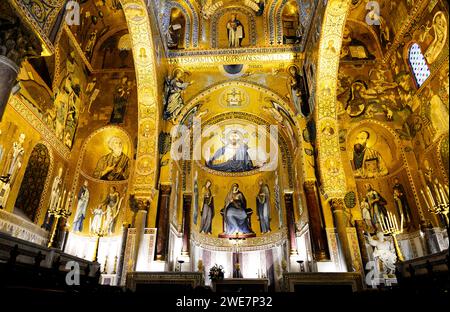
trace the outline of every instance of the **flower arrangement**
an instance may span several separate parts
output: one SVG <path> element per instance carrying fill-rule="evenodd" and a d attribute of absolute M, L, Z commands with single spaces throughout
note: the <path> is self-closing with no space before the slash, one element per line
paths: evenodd
<path fill-rule="evenodd" d="M 224 271 L 223 266 L 215 264 L 210 270 L 209 272 L 209 276 L 211 280 L 212 281 L 223 280 L 224 278 Z"/>

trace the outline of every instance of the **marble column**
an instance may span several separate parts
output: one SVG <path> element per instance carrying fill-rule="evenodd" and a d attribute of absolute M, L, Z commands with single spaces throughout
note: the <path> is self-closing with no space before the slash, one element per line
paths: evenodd
<path fill-rule="evenodd" d="M 190 194 L 184 194 L 183 197 L 183 237 L 182 256 L 189 256 L 190 250 L 190 241 L 191 215 L 191 211 L 192 195 Z"/>
<path fill-rule="evenodd" d="M 369 261 L 369 257 L 365 244 L 365 235 L 364 237 L 365 221 L 363 220 L 355 220 L 355 224 L 358 241 L 360 247 L 361 257 L 364 266 L 363 270 L 363 272 L 366 265 Z"/>
<path fill-rule="evenodd" d="M 294 209 L 293 194 L 291 193 L 285 193 L 284 196 L 286 212 L 286 222 L 288 230 L 289 246 L 291 256 L 294 255 L 298 255 L 296 240 L 295 218 L 294 213 Z"/>
<path fill-rule="evenodd" d="M 342 253 L 345 259 L 345 262 L 348 272 L 353 272 L 353 265 L 351 253 L 349 239 L 348 241 L 347 231 L 348 219 L 346 215 L 345 209 L 345 205 L 343 199 L 339 198 L 340 199 L 331 199 L 330 203 L 333 214 L 334 220 L 335 225 L 340 243 L 340 247 L 342 248 Z"/>
<path fill-rule="evenodd" d="M 146 225 L 147 215 L 148 211 L 144 209 L 140 209 L 137 214 L 135 224 L 135 230 L 136 228 L 135 235 L 134 247 L 133 262 L 133 271 L 135 271 L 136 270 L 139 259 L 139 255 L 140 251 L 141 243 L 143 241 Z"/>
<path fill-rule="evenodd" d="M 158 202 L 158 209 L 156 217 L 157 230 L 156 247 L 156 260 L 165 261 L 167 257 L 169 236 L 169 215 L 170 203 L 171 185 L 160 185 L 159 195 Z"/>
<path fill-rule="evenodd" d="M 118 257 L 118 261 L 116 269 L 117 283 L 117 285 L 122 285 L 122 274 L 124 267 L 124 259 L 127 240 L 128 236 L 128 232 L 130 225 L 125 222 L 122 225 L 122 229 L 121 234 L 122 238 L 121 245 Z"/>
<path fill-rule="evenodd" d="M 323 216 L 322 208 L 316 183 L 316 181 L 308 181 L 304 183 L 304 187 L 305 195 L 307 203 L 309 220 L 309 225 L 311 236 L 311 241 L 314 259 L 318 261 L 330 260 L 324 217 Z"/>
<path fill-rule="evenodd" d="M 6 57 L 0 55 L 0 122 L 2 117 L 10 95 L 12 89 L 16 81 L 17 75 L 18 77 L 19 67 L 15 63 Z"/>

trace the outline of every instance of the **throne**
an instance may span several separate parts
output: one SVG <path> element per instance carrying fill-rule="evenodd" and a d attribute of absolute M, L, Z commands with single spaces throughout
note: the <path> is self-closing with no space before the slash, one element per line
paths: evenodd
<path fill-rule="evenodd" d="M 256 237 L 256 235 L 252 229 L 251 224 L 251 217 L 253 213 L 253 211 L 250 207 L 245 209 L 247 217 L 246 220 L 248 227 L 249 228 L 251 232 L 247 233 L 243 233 L 227 234 L 226 231 L 226 227 L 225 216 L 224 214 L 225 208 L 220 209 L 220 214 L 222 215 L 223 225 L 223 233 L 219 234 L 219 238 L 240 238 L 244 239 L 247 238 Z"/>

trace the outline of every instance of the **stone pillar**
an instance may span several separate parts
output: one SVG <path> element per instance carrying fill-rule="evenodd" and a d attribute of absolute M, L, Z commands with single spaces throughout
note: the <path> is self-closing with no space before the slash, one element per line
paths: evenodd
<path fill-rule="evenodd" d="M 136 271 L 136 268 L 140 251 L 141 242 L 144 236 L 146 224 L 147 215 L 147 211 L 143 209 L 140 209 L 137 214 L 135 222 L 135 227 L 136 229 L 134 245 L 133 264 L 133 271 Z"/>
<path fill-rule="evenodd" d="M 183 197 L 183 237 L 182 256 L 188 257 L 190 252 L 190 241 L 191 215 L 191 211 L 192 195 L 190 194 L 184 194 Z"/>
<path fill-rule="evenodd" d="M 352 255 L 351 257 L 350 245 L 347 234 L 347 229 L 348 221 L 345 210 L 345 205 L 343 199 L 339 198 L 340 199 L 331 199 L 330 203 L 333 214 L 335 226 L 337 231 L 340 243 L 340 247 L 342 248 L 342 253 L 344 256 L 348 272 L 353 272 Z"/>
<path fill-rule="evenodd" d="M 320 200 L 317 187 L 316 185 L 316 181 L 308 181 L 304 183 L 304 187 L 305 195 L 307 203 L 309 220 L 309 225 L 311 236 L 311 240 L 314 259 L 317 261 L 329 260 L 330 258 L 326 233 L 325 227 L 325 223 Z"/>
<path fill-rule="evenodd" d="M 286 222 L 288 230 L 289 246 L 291 256 L 294 255 L 298 255 L 296 240 L 295 218 L 294 213 L 294 209 L 293 194 L 291 193 L 285 193 L 284 196 L 286 212 Z"/>
<path fill-rule="evenodd" d="M 366 247 L 365 246 L 365 239 L 364 235 L 365 221 L 363 220 L 356 220 L 355 223 L 356 231 L 359 245 L 360 249 L 362 262 L 364 267 L 362 271 L 364 271 L 365 268 L 367 263 L 369 262 L 369 258 Z"/>
<path fill-rule="evenodd" d="M 170 203 L 171 185 L 160 185 L 159 195 L 158 202 L 158 209 L 156 217 L 157 230 L 156 247 L 156 260 L 165 261 L 167 257 L 168 248 L 169 232 L 169 215 Z"/>
<path fill-rule="evenodd" d="M 121 285 L 122 283 L 121 278 L 122 280 L 122 274 L 124 267 L 124 261 L 125 251 L 128 235 L 128 230 L 130 226 L 130 225 L 125 222 L 125 223 L 122 224 L 122 235 L 121 233 L 122 239 L 121 246 L 119 255 L 118 256 L 118 261 L 116 269 L 117 282 L 116 285 Z"/>
<path fill-rule="evenodd" d="M 17 76 L 19 71 L 19 67 L 13 62 L 9 59 L 5 57 L 0 55 L 0 122 L 2 117 L 10 95 L 12 89 L 16 81 Z"/>

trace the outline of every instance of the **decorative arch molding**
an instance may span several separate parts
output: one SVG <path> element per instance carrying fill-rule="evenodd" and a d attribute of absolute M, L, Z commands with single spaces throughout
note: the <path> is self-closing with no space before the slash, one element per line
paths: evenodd
<path fill-rule="evenodd" d="M 226 7 L 220 9 L 216 11 L 211 19 L 211 48 L 218 48 L 218 33 L 217 29 L 220 18 L 225 14 L 229 12 L 239 12 L 249 18 L 250 25 L 251 31 L 248 31 L 250 38 L 250 45 L 257 45 L 256 20 L 256 15 L 254 11 L 249 8 L 245 7 Z"/>
<path fill-rule="evenodd" d="M 264 92 L 267 96 L 272 98 L 286 110 L 291 116 L 296 116 L 284 98 L 278 94 L 264 86 L 255 83 L 251 83 L 246 81 L 237 80 L 235 81 L 221 82 L 210 87 L 206 90 L 202 91 L 188 101 L 180 113 L 175 123 L 176 124 L 183 120 L 187 114 L 205 98 L 213 92 L 228 86 L 244 86 L 259 91 Z M 279 148 L 288 152 L 281 156 L 291 159 L 288 163 L 288 172 L 292 173 L 289 177 L 289 188 L 292 189 L 294 184 L 293 177 L 293 160 L 295 155 L 291 153 L 289 147 L 293 148 L 287 143 L 290 140 L 282 135 L 279 136 L 281 144 Z M 300 122 L 296 117 L 292 117 L 295 124 L 295 130 L 298 140 L 298 150 L 303 152 L 302 128 Z M 253 121 L 257 121 L 256 123 L 264 124 L 263 120 L 252 114 L 235 112 L 236 117 L 244 119 L 250 116 Z M 300 157 L 300 161 L 304 169 L 305 164 L 304 153 L 299 153 Z M 209 121 L 217 117 L 210 117 L 208 120 Z"/>
<path fill-rule="evenodd" d="M 180 113 L 180 117 L 176 118 L 178 122 L 183 119 L 188 112 L 194 107 L 204 98 L 214 91 L 219 90 L 225 87 L 232 86 L 237 86 L 246 87 L 265 93 L 267 96 L 272 98 L 279 104 L 291 115 L 296 127 L 298 137 L 301 138 L 302 128 L 299 122 L 295 117 L 295 113 L 293 112 L 285 98 L 278 94 L 272 90 L 268 89 L 266 86 L 251 82 L 239 80 L 235 80 L 233 81 L 221 82 L 213 85 L 202 91 L 189 100 L 185 106 Z"/>
<path fill-rule="evenodd" d="M 317 83 L 316 94 L 316 104 L 317 108 L 315 111 L 317 123 L 317 129 L 321 129 L 327 124 L 335 129 L 334 134 L 325 138 L 317 136 L 318 158 L 320 169 L 320 176 L 323 189 L 328 198 L 335 199 L 343 199 L 347 189 L 345 173 L 342 163 L 342 157 L 339 151 L 339 145 L 337 111 L 337 94 L 336 94 L 340 54 L 336 53 L 329 53 L 328 44 L 331 40 L 336 43 L 335 50 L 341 51 L 343 32 L 351 3 L 351 0 L 329 0 L 324 15 L 318 54 L 318 64 L 316 72 L 316 79 Z"/>
<path fill-rule="evenodd" d="M 185 40 L 185 48 L 189 48 L 191 44 L 191 33 L 192 35 L 191 26 L 191 16 L 188 12 L 185 7 L 178 2 L 172 1 L 165 3 L 163 18 L 162 23 L 162 29 L 164 34 L 167 32 L 170 24 L 171 11 L 175 8 L 179 9 L 182 12 L 186 19 Z"/>
<path fill-rule="evenodd" d="M 281 7 L 282 6 L 288 2 L 290 0 L 274 0 L 271 5 L 268 11 L 268 15 L 269 23 L 268 21 L 269 33 L 269 44 L 271 45 L 275 44 L 275 40 L 276 22 L 275 20 L 276 10 L 277 5 L 281 3 Z"/>
<path fill-rule="evenodd" d="M 200 21 L 199 17 L 198 12 L 194 6 L 193 6 L 192 2 L 188 0 L 183 0 L 190 9 L 193 17 L 192 37 L 192 44 L 193 48 L 197 48 L 198 46 L 199 35 L 200 27 Z"/>
<path fill-rule="evenodd" d="M 155 49 L 153 41 L 153 31 L 151 27 L 147 10 L 144 0 L 120 0 L 127 22 L 133 45 L 133 54 L 136 73 L 138 101 L 138 109 L 139 123 L 138 127 L 136 159 L 134 171 L 130 178 L 129 190 L 137 196 L 135 197 L 152 200 L 156 192 L 156 188 L 159 163 L 159 158 L 157 145 L 159 126 L 160 109 L 158 104 L 162 101 L 161 96 L 157 91 L 159 87 L 157 79 Z M 148 57 L 140 57 L 145 54 Z"/>

